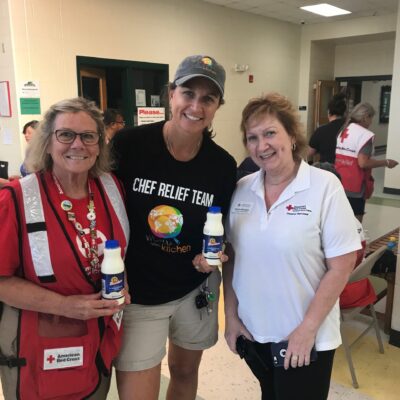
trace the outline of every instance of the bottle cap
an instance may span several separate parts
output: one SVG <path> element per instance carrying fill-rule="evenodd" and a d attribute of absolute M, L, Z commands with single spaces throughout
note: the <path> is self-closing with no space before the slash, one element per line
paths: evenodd
<path fill-rule="evenodd" d="M 221 213 L 221 207 L 217 206 L 213 206 L 209 207 L 209 208 L 208 212 L 216 214 L 217 213 Z"/>
<path fill-rule="evenodd" d="M 105 243 L 105 248 L 108 249 L 114 249 L 119 247 L 119 241 L 117 240 L 107 240 Z"/>

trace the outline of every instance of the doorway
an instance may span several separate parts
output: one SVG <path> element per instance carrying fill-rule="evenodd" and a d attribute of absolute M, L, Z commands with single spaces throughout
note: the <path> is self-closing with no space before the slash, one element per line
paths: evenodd
<path fill-rule="evenodd" d="M 121 111 L 128 126 L 133 126 L 137 125 L 137 105 L 135 93 L 138 89 L 144 95 L 140 102 L 148 107 L 155 106 L 168 108 L 168 102 L 165 93 L 169 75 L 169 68 L 168 64 L 162 64 L 121 60 L 107 59 L 81 56 L 77 56 L 78 93 L 81 96 L 94 101 L 102 111 L 108 108 L 114 108 Z M 154 99 L 160 100 L 154 103 Z M 168 115 L 168 111 L 164 114 Z"/>

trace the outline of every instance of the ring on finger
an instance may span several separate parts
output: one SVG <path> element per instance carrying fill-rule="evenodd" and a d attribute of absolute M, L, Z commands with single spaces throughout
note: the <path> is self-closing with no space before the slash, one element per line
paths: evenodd
<path fill-rule="evenodd" d="M 291 358 L 293 361 L 297 361 L 299 357 L 296 355 L 292 355 Z"/>

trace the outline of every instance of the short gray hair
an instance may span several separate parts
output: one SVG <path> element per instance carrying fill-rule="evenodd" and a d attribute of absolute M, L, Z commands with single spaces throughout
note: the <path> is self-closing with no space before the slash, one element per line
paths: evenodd
<path fill-rule="evenodd" d="M 375 111 L 373 107 L 370 103 L 366 102 L 362 102 L 362 103 L 357 104 L 353 109 L 348 116 L 346 126 L 351 123 L 358 123 L 362 122 L 365 118 L 369 117 L 371 118 L 375 115 Z"/>
<path fill-rule="evenodd" d="M 105 129 L 102 112 L 94 102 L 81 97 L 68 99 L 57 102 L 48 109 L 38 127 L 37 133 L 33 138 L 29 146 L 29 151 L 25 163 L 29 172 L 48 171 L 52 169 L 53 161 L 47 150 L 54 132 L 54 122 L 58 114 L 84 112 L 95 121 L 97 127 L 97 131 L 100 135 L 99 146 L 99 155 L 89 173 L 90 177 L 97 177 L 111 170 L 111 163 L 110 159 L 109 148 L 105 141 Z"/>

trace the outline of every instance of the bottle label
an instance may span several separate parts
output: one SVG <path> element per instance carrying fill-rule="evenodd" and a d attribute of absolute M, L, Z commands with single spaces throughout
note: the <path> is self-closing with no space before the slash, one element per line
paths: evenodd
<path fill-rule="evenodd" d="M 203 240 L 203 256 L 208 260 L 219 260 L 221 256 L 223 247 L 223 236 L 208 235 L 204 235 Z"/>
<path fill-rule="evenodd" d="M 107 299 L 113 300 L 121 298 L 125 295 L 123 294 L 124 284 L 124 272 L 114 274 L 106 274 L 102 273 L 102 298 Z"/>

